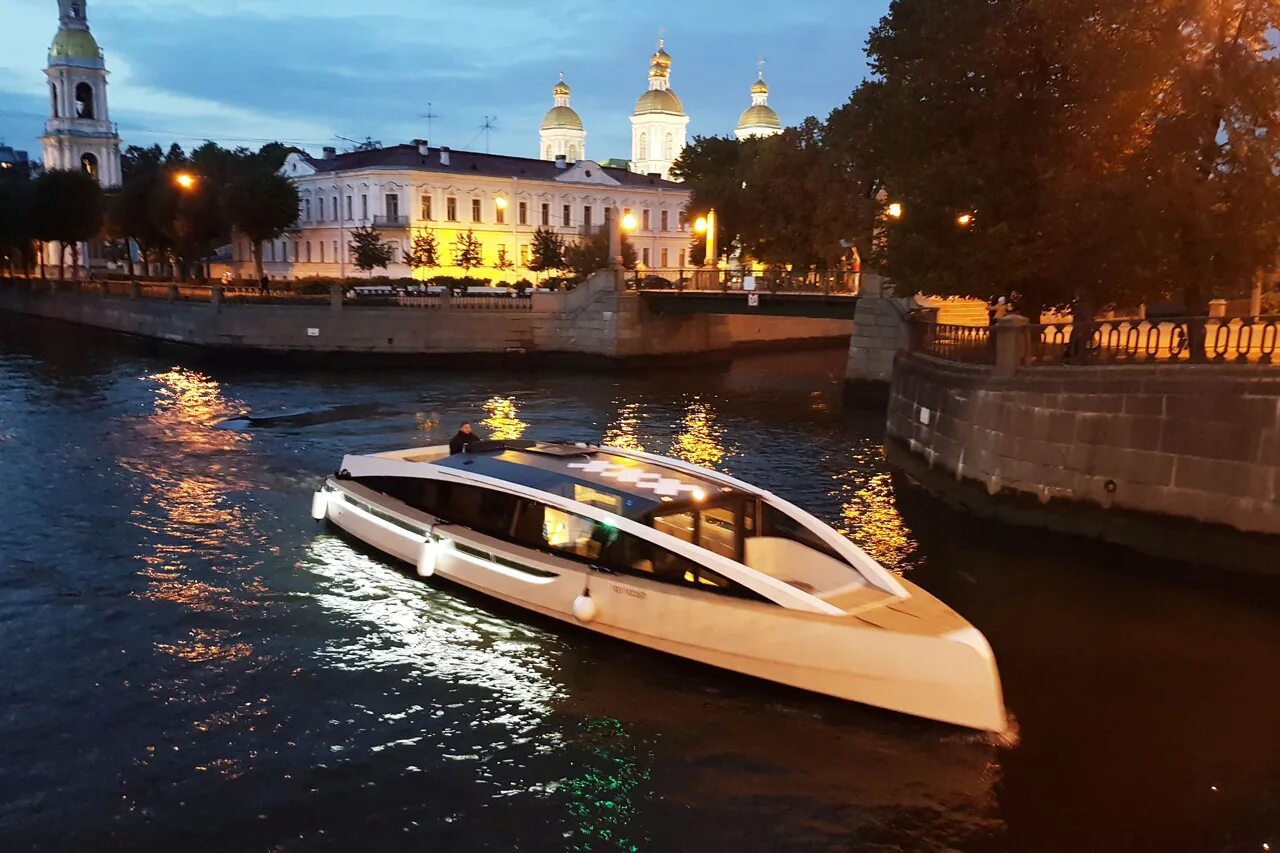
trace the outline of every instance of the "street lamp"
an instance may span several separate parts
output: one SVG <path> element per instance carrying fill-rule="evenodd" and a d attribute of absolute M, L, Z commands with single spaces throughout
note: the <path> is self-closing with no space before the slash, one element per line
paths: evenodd
<path fill-rule="evenodd" d="M 901 219 L 903 215 L 903 205 L 899 202 L 891 202 L 886 209 L 886 213 L 889 218 L 896 220 Z"/>
<path fill-rule="evenodd" d="M 708 223 L 706 217 L 698 217 L 695 222 L 694 226 L 696 233 L 705 234 L 708 228 Z"/>
<path fill-rule="evenodd" d="M 973 222 L 974 218 L 971 213 L 962 213 L 956 217 L 956 224 L 963 228 L 968 228 Z"/>
<path fill-rule="evenodd" d="M 624 231 L 631 232 L 635 231 L 637 227 L 637 222 L 636 217 L 632 214 L 627 214 L 622 217 L 621 226 Z"/>
<path fill-rule="evenodd" d="M 495 200 L 495 204 L 498 209 L 505 209 L 508 205 L 507 199 L 502 196 L 498 196 Z"/>
<path fill-rule="evenodd" d="M 175 175 L 175 182 L 182 190 L 190 190 L 194 188 L 197 182 L 195 176 L 189 173 L 183 172 Z"/>

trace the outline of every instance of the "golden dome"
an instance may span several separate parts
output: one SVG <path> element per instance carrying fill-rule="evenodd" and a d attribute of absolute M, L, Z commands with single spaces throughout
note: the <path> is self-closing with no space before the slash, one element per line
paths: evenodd
<path fill-rule="evenodd" d="M 658 50 L 651 56 L 651 70 L 658 70 L 669 71 L 672 61 L 670 55 L 665 51 L 664 40 L 659 39 Z"/>
<path fill-rule="evenodd" d="M 102 53 L 96 41 L 90 32 L 84 29 L 60 29 L 56 35 L 49 49 L 50 59 L 57 58 L 96 61 L 101 61 Z"/>
<path fill-rule="evenodd" d="M 571 90 L 568 84 L 567 85 L 562 78 L 553 89 L 553 94 L 557 96 L 567 96 L 571 94 Z"/>
<path fill-rule="evenodd" d="M 768 86 L 762 79 L 758 79 L 751 87 L 751 93 L 754 95 L 767 95 L 769 91 Z"/>
<path fill-rule="evenodd" d="M 680 115 L 684 114 L 682 103 L 673 91 L 669 89 L 651 89 L 643 94 L 638 100 L 636 105 L 635 114 L 659 112 Z"/>
<path fill-rule="evenodd" d="M 561 129 L 584 130 L 583 123 L 575 110 L 567 106 L 554 106 L 546 113 L 541 126 L 541 130 Z"/>
<path fill-rule="evenodd" d="M 782 125 L 776 112 L 770 107 L 766 105 L 753 105 L 743 112 L 738 125 L 738 130 L 742 130 L 758 128 L 765 128 L 781 130 Z"/>

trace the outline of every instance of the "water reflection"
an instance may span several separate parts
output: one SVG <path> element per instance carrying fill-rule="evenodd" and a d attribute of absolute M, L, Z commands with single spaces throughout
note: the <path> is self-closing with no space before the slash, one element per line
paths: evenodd
<path fill-rule="evenodd" d="M 487 416 L 481 423 L 488 431 L 487 438 L 497 441 L 521 439 L 529 425 L 518 417 L 516 401 L 514 397 L 493 396 L 483 404 Z"/>
<path fill-rule="evenodd" d="M 686 407 L 681 426 L 681 431 L 675 438 L 670 452 L 671 456 L 699 466 L 713 469 L 718 468 L 729 454 L 724 445 L 725 430 L 717 421 L 716 410 L 708 403 L 695 398 Z"/>
<path fill-rule="evenodd" d="M 617 413 L 614 419 L 605 429 L 602 440 L 605 445 L 616 448 L 643 452 L 645 449 L 639 434 L 642 423 L 641 405 L 634 402 L 619 405 L 615 401 Z"/>
<path fill-rule="evenodd" d="M 849 470 L 834 475 L 838 485 L 832 494 L 841 501 L 841 516 L 835 527 L 843 534 L 849 537 L 874 559 L 888 568 L 900 571 L 912 568 L 918 545 L 898 508 L 891 473 L 885 470 L 881 459 L 883 450 L 878 446 L 865 442 L 853 450 L 848 460 Z"/>
<path fill-rule="evenodd" d="M 649 746 L 633 737 L 628 726 L 615 717 L 586 718 L 579 726 L 577 745 L 590 751 L 591 761 L 581 774 L 564 780 L 559 790 L 568 800 L 566 807 L 571 820 L 571 834 L 566 840 L 567 849 L 582 851 L 600 850 L 602 844 L 608 849 L 638 851 L 647 838 L 632 838 L 640 813 L 639 806 L 653 796 L 651 770 L 654 758 Z M 646 753 L 640 761 L 634 754 L 639 749 Z"/>

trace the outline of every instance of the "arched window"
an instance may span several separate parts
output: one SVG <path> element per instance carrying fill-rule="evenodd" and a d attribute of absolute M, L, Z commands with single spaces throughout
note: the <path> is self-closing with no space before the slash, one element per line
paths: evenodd
<path fill-rule="evenodd" d="M 568 152 L 568 160 L 572 162 L 577 162 L 579 158 L 578 146 L 570 144 Z"/>
<path fill-rule="evenodd" d="M 545 159 L 550 160 L 554 159 L 553 154 L 552 146 L 547 144 L 546 149 Z"/>
<path fill-rule="evenodd" d="M 72 3 L 70 6 L 70 17 L 73 19 L 79 19 L 81 16 L 81 7 L 79 3 Z"/>
<path fill-rule="evenodd" d="M 637 159 L 642 160 L 648 160 L 648 145 L 647 134 L 641 133 L 639 138 L 638 151 L 638 155 Z"/>
<path fill-rule="evenodd" d="M 90 119 L 94 118 L 94 96 L 92 87 L 88 83 L 82 82 L 75 87 L 76 107 L 77 116 L 81 118 Z"/>
<path fill-rule="evenodd" d="M 672 160 L 674 157 L 674 139 L 672 134 L 668 133 L 665 138 L 663 158 L 667 160 Z"/>
<path fill-rule="evenodd" d="M 95 155 L 91 153 L 85 153 L 81 158 L 81 165 L 82 171 L 90 177 L 96 179 L 98 178 L 98 161 Z"/>
<path fill-rule="evenodd" d="M 59 109 L 57 84 L 50 82 L 51 108 L 51 113 L 52 117 L 57 118 L 59 117 Z"/>

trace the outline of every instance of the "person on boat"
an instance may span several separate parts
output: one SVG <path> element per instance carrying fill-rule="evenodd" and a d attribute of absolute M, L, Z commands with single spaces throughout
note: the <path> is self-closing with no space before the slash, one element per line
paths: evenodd
<path fill-rule="evenodd" d="M 464 422 L 449 444 L 450 454 L 454 455 L 465 452 L 468 446 L 479 441 L 479 437 L 472 431 L 472 426 L 470 422 Z"/>

